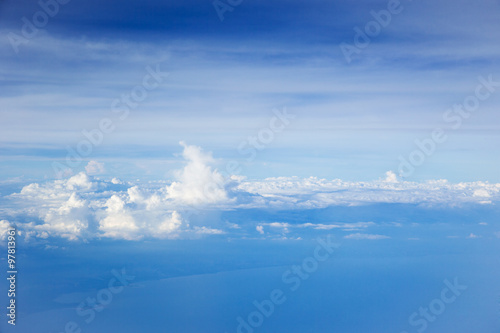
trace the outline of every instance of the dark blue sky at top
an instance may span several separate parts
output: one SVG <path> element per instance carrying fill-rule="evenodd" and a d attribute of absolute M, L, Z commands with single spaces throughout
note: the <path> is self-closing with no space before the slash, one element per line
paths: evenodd
<path fill-rule="evenodd" d="M 82 34 L 93 37 L 124 38 L 149 40 L 162 36 L 166 38 L 187 38 L 191 37 L 241 40 L 246 38 L 271 40 L 278 38 L 297 43 L 306 44 L 320 42 L 337 42 L 352 32 L 342 28 L 347 22 L 352 23 L 354 19 L 362 20 L 367 14 L 363 2 L 352 3 L 336 1 L 244 1 L 231 12 L 226 12 L 223 27 L 211 1 L 159 1 L 153 0 L 137 2 L 117 1 L 72 1 L 61 7 L 61 12 L 51 20 L 50 27 L 51 33 L 73 36 Z M 3 1 L 1 15 L 2 23 L 11 27 L 18 25 L 22 16 L 30 17 L 41 8 L 36 1 Z M 370 6 L 377 7 L 377 2 L 370 0 Z M 385 4 L 382 0 L 378 4 Z"/>
<path fill-rule="evenodd" d="M 110 102 L 135 86 L 145 74 L 145 67 L 159 64 L 172 75 L 141 104 L 128 121 L 120 124 L 104 146 L 94 151 L 97 159 L 105 151 L 126 159 L 154 149 L 150 156 L 172 157 L 180 140 L 201 146 L 219 156 L 240 157 L 235 149 L 241 141 L 262 127 L 273 108 L 288 107 L 301 119 L 261 154 L 258 165 L 247 169 L 251 177 L 280 176 L 262 163 L 272 163 L 274 170 L 283 170 L 276 160 L 284 162 L 288 175 L 375 179 L 388 170 L 397 169 L 399 154 L 407 155 L 415 148 L 414 139 L 426 137 L 436 126 L 449 127 L 442 119 L 443 112 L 473 92 L 478 76 L 495 75 L 500 63 L 498 14 L 500 10 L 499 1 L 401 1 L 402 12 L 391 17 L 391 23 L 370 40 L 370 44 L 347 62 L 339 47 L 341 43 L 353 44 L 356 26 L 363 29 L 373 18 L 371 13 L 387 9 L 388 1 L 243 1 L 220 20 L 212 1 L 88 1 L 70 0 L 33 39 L 19 46 L 19 54 L 14 52 L 7 37 L 11 32 L 20 35 L 24 16 L 30 21 L 41 8 L 37 1 L 0 1 L 0 88 L 1 118 L 5 127 L 0 139 L 5 144 L 0 148 L 10 159 L 2 175 L 16 177 L 11 171 L 23 164 L 22 173 L 51 177 L 47 160 L 65 158 L 66 143 L 75 146 L 81 138 L 81 128 L 90 128 L 109 112 Z M 493 164 L 498 160 L 492 152 L 498 140 L 498 94 L 493 94 L 450 140 L 440 148 L 442 152 L 420 179 L 443 178 L 458 180 L 498 180 Z M 479 162 L 460 171 L 455 166 L 463 157 L 462 151 L 468 151 L 466 163 Z M 25 159 L 37 159 L 41 168 L 33 171 Z M 310 169 L 318 155 L 323 159 L 316 169 Z M 375 155 L 379 160 L 374 164 L 365 161 Z M 218 126 L 207 126 L 207 118 Z M 151 147 L 165 147 L 166 152 Z"/>

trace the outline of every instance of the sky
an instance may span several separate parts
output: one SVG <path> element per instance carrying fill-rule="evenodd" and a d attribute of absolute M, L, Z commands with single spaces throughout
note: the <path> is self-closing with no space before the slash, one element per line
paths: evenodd
<path fill-rule="evenodd" d="M 500 321 L 499 201 L 500 101 L 500 1 L 359 0 L 347 1 L 146 0 L 142 2 L 57 0 L 0 1 L 0 266 L 7 272 L 10 229 L 16 228 L 17 325 L 9 324 L 2 309 L 1 332 L 232 332 L 243 333 L 266 332 L 498 332 Z M 0 281 L 1 309 L 9 306 L 11 282 Z"/>
<path fill-rule="evenodd" d="M 221 22 L 213 3 L 149 1 L 138 7 L 115 1 L 81 3 L 73 0 L 58 6 L 58 12 L 33 33 L 27 27 L 23 36 L 24 16 L 30 23 L 42 7 L 36 2 L 2 2 L 0 13 L 2 77 L 2 178 L 56 178 L 52 162 L 61 161 L 85 138 L 81 131 L 98 129 L 100 119 L 111 118 L 114 127 L 84 160 L 99 160 L 120 174 L 129 170 L 128 177 L 171 178 L 167 171 L 171 163 L 178 166 L 179 140 L 202 147 L 220 158 L 235 159 L 245 164 L 245 175 L 258 179 L 280 176 L 318 177 L 368 181 L 378 178 L 390 170 L 399 173 L 401 157 L 406 159 L 418 147 L 414 141 L 428 139 L 436 128 L 442 128 L 447 137 L 416 171 L 407 176 L 409 180 L 448 179 L 454 181 L 499 181 L 496 166 L 498 159 L 498 116 L 496 110 L 498 103 L 498 2 L 403 1 L 378 34 L 345 57 L 341 48 L 342 43 L 355 47 L 356 27 L 363 30 L 374 19 L 371 12 L 387 11 L 388 3 L 383 1 L 329 2 L 242 2 L 231 11 L 225 11 Z M 297 117 L 251 161 L 238 150 L 239 145 L 268 126 L 274 109 L 285 109 Z M 443 119 L 445 112 L 475 93 L 480 77 L 489 78 L 494 82 L 493 91 L 467 118 L 454 112 Z M 143 82 L 148 67 L 169 73 L 137 103 L 111 105 Z M 84 169 L 84 162 L 73 168 L 73 175 Z M 127 116 L 115 111 L 117 107 L 128 108 Z"/>

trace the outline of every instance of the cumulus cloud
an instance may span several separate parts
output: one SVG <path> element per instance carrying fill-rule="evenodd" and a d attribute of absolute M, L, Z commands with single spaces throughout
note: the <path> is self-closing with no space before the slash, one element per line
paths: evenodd
<path fill-rule="evenodd" d="M 90 175 L 96 175 L 103 174 L 105 171 L 104 164 L 93 160 L 89 161 L 85 168 L 87 174 Z"/>
<path fill-rule="evenodd" d="M 67 201 L 63 202 L 61 206 L 57 208 L 51 208 L 47 213 L 44 218 L 45 223 L 32 228 L 35 230 L 41 231 L 41 236 L 46 235 L 59 236 L 73 240 L 81 236 L 82 232 L 86 230 L 88 226 L 87 218 L 88 214 L 87 202 L 79 197 L 76 193 L 72 193 Z"/>
<path fill-rule="evenodd" d="M 72 192 L 89 192 L 97 190 L 97 184 L 91 181 L 87 174 L 82 172 L 65 180 L 58 180 L 41 184 L 37 183 L 33 183 L 23 187 L 20 193 L 13 194 L 12 196 L 30 200 L 49 200 L 49 201 L 65 199 L 69 198 Z"/>
<path fill-rule="evenodd" d="M 166 187 L 168 198 L 179 201 L 186 204 L 202 204 L 217 203 L 227 201 L 228 197 L 224 185 L 225 182 L 223 176 L 216 170 L 210 166 L 215 162 L 210 153 L 204 153 L 200 147 L 187 145 L 183 142 L 180 143 L 184 148 L 183 155 L 187 162 L 187 164 L 182 171 L 177 174 L 178 181 L 174 182 L 170 185 Z"/>
<path fill-rule="evenodd" d="M 397 175 L 392 171 L 387 171 L 386 174 L 385 182 L 392 183 L 396 183 L 398 182 Z"/>
<path fill-rule="evenodd" d="M 120 179 L 116 178 L 112 178 L 111 183 L 114 184 L 123 184 L 123 183 Z"/>
<path fill-rule="evenodd" d="M 129 196 L 124 194 L 125 200 L 115 194 L 105 203 L 106 209 L 102 217 L 99 221 L 99 230 L 103 237 L 118 238 L 122 239 L 135 240 L 145 237 L 162 238 L 178 238 L 181 232 L 185 232 L 189 233 L 188 224 L 184 222 L 180 213 L 176 211 L 172 211 L 162 205 L 160 198 L 156 204 L 152 204 L 158 196 L 154 195 L 147 197 L 137 196 L 136 189 L 128 192 Z M 136 203 L 135 207 L 126 203 Z"/>
<path fill-rule="evenodd" d="M 91 182 L 89 176 L 83 172 L 80 173 L 68 179 L 65 183 L 67 189 L 72 190 L 79 190 L 88 191 L 95 190 L 96 188 L 96 183 Z"/>
<path fill-rule="evenodd" d="M 133 217 L 125 206 L 125 202 L 119 197 L 116 194 L 106 201 L 106 215 L 99 223 L 99 229 L 103 234 L 104 237 L 119 238 L 127 239 L 129 240 L 141 238 L 142 235 L 137 235 L 138 227 Z"/>
<path fill-rule="evenodd" d="M 159 224 L 157 230 L 156 228 L 155 232 L 159 237 L 167 235 L 170 235 L 175 232 L 180 228 L 182 224 L 182 220 L 181 216 L 177 211 L 173 211 L 171 215 L 172 216 L 167 217 Z"/>

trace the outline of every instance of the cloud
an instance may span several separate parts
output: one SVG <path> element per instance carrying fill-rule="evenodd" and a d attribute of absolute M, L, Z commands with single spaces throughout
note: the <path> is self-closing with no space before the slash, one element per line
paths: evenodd
<path fill-rule="evenodd" d="M 242 181 L 237 186 L 238 190 L 255 195 L 252 207 L 273 207 L 299 209 L 321 208 L 338 205 L 348 206 L 375 203 L 401 203 L 424 204 L 430 205 L 434 204 L 455 205 L 470 203 L 488 204 L 500 200 L 500 184 L 491 184 L 483 182 L 473 182 L 453 184 L 445 180 L 432 180 L 425 182 L 395 181 L 393 173 L 387 172 L 387 179 L 362 182 L 344 181 L 340 179 L 327 180 L 314 177 L 305 178 L 291 177 L 282 177 L 268 178 L 258 181 Z M 485 201 L 486 194 L 489 200 Z"/>
<path fill-rule="evenodd" d="M 225 182 L 223 177 L 218 171 L 213 169 L 210 165 L 214 163 L 214 159 L 212 158 L 211 154 L 203 152 L 201 148 L 196 146 L 190 146 L 183 142 L 179 143 L 184 147 L 183 156 L 187 161 L 187 163 L 183 170 L 177 174 L 178 181 L 174 182 L 166 188 L 167 192 L 167 197 L 185 204 L 204 204 L 226 202 L 228 198 L 224 185 Z"/>
<path fill-rule="evenodd" d="M 176 237 L 178 236 L 174 233 L 179 230 L 183 222 L 181 215 L 177 211 L 173 211 L 171 215 L 166 217 L 161 221 L 159 225 L 151 230 L 153 236 L 162 238 L 163 237 Z"/>
<path fill-rule="evenodd" d="M 136 240 L 146 237 L 161 238 L 178 238 L 182 232 L 189 233 L 188 224 L 184 222 L 180 213 L 169 209 L 165 206 L 158 195 L 154 194 L 149 197 L 145 197 L 138 193 L 139 190 L 135 186 L 128 189 L 123 199 L 117 195 L 113 195 L 106 203 L 106 209 L 102 217 L 99 221 L 99 229 L 103 237 Z"/>
<path fill-rule="evenodd" d="M 91 181 L 87 174 L 83 172 L 64 180 L 58 180 L 51 182 L 43 183 L 45 184 L 34 183 L 24 186 L 19 193 L 12 194 L 13 196 L 30 200 L 47 200 L 51 201 L 59 199 L 66 199 L 70 196 L 72 192 L 89 192 L 97 190 L 97 183 Z"/>
<path fill-rule="evenodd" d="M 130 240 L 135 239 L 139 239 L 143 236 L 137 234 L 139 228 L 138 227 L 133 217 L 125 206 L 125 202 L 119 197 L 116 194 L 106 201 L 106 215 L 99 223 L 99 229 L 104 237 L 121 238 Z"/>
<path fill-rule="evenodd" d="M 0 241 L 2 241 L 6 240 L 8 235 L 8 231 L 11 225 L 10 225 L 9 221 L 5 220 L 0 220 Z"/>
<path fill-rule="evenodd" d="M 203 234 L 216 235 L 225 234 L 225 231 L 218 229 L 211 228 L 203 226 L 201 227 L 194 227 L 195 232 L 198 234 Z"/>
<path fill-rule="evenodd" d="M 27 238 L 34 237 L 48 240 L 52 237 L 61 237 L 71 240 L 95 238 L 101 237 L 134 240 L 145 238 L 188 238 L 192 235 L 214 235 L 227 232 L 219 226 L 223 221 L 196 220 L 196 226 L 190 226 L 191 212 L 259 209 L 305 210 L 337 206 L 351 206 L 384 203 L 395 203 L 448 206 L 452 207 L 471 204 L 486 204 L 484 198 L 488 199 L 488 204 L 495 205 L 500 199 L 500 185 L 483 182 L 451 183 L 445 180 L 436 180 L 424 182 L 399 181 L 393 172 L 388 171 L 385 178 L 362 182 L 322 179 L 318 178 L 280 177 L 252 180 L 242 177 L 232 177 L 228 182 L 214 166 L 215 162 L 211 154 L 198 147 L 181 143 L 186 165 L 175 173 L 176 179 L 170 183 L 165 180 L 129 183 L 113 178 L 109 180 L 101 180 L 83 172 L 65 179 L 29 184 L 23 187 L 19 193 L 14 193 L 3 198 L 3 212 L 11 216 Z M 308 229 L 328 231 L 337 229 L 346 231 L 366 229 L 374 226 L 374 222 L 360 222 L 350 223 L 323 221 L 319 223 L 308 223 L 270 222 L 260 221 L 255 230 L 263 235 L 265 225 L 283 234 Z M 345 237 L 353 239 L 373 239 L 386 236 L 355 233 Z M 226 223 L 225 228 L 230 231 L 237 226 Z"/>
<path fill-rule="evenodd" d="M 96 188 L 96 184 L 90 181 L 88 175 L 83 172 L 80 172 L 80 173 L 68 179 L 65 184 L 68 190 L 84 190 L 88 191 L 95 190 Z"/>
<path fill-rule="evenodd" d="M 397 175 L 392 171 L 387 171 L 386 174 L 385 182 L 392 183 L 396 183 L 398 182 Z"/>
<path fill-rule="evenodd" d="M 391 238 L 389 236 L 374 234 L 369 234 L 357 233 L 353 233 L 355 234 L 350 234 L 343 237 L 346 239 L 365 240 L 374 240 L 387 239 Z"/>
<path fill-rule="evenodd" d="M 89 161 L 85 168 L 87 174 L 90 175 L 96 175 L 103 174 L 105 171 L 104 164 L 93 160 Z"/>
<path fill-rule="evenodd" d="M 328 230 L 335 229 L 352 230 L 362 228 L 366 228 L 376 225 L 372 222 L 366 222 L 344 223 L 335 223 L 331 224 L 317 223 L 310 223 L 294 224 L 278 222 L 270 222 L 272 223 L 267 223 L 263 224 L 275 228 L 312 228 L 318 230 Z"/>
<path fill-rule="evenodd" d="M 477 197 L 486 198 L 492 197 L 491 196 L 487 190 L 483 188 L 478 189 L 474 190 L 473 195 L 473 197 Z"/>
<path fill-rule="evenodd" d="M 264 230 L 262 225 L 258 225 L 257 227 L 256 225 L 256 229 L 260 234 L 264 234 Z"/>
<path fill-rule="evenodd" d="M 33 183 L 23 187 L 21 191 L 10 196 L 11 202 L 21 207 L 15 212 L 32 217 L 34 221 L 21 224 L 27 238 L 34 237 L 45 239 L 52 237 L 60 237 L 72 240 L 99 237 L 133 240 L 141 239 L 145 237 L 166 238 L 189 237 L 189 234 L 206 235 L 214 235 L 224 233 L 222 230 L 208 226 L 197 226 L 190 228 L 188 223 L 177 208 L 197 209 L 208 204 L 223 204 L 229 202 L 223 178 L 220 173 L 211 166 L 214 162 L 211 154 L 203 152 L 201 148 L 181 143 L 184 148 L 183 155 L 187 162 L 184 168 L 176 173 L 177 179 L 169 185 L 160 187 L 145 184 L 133 185 L 123 190 L 110 190 L 118 184 L 127 185 L 114 177 L 111 181 L 98 180 L 88 175 L 104 171 L 102 164 L 92 160 L 87 166 L 85 171 L 66 179 L 42 183 Z"/>
<path fill-rule="evenodd" d="M 117 184 L 123 184 L 123 183 L 120 179 L 116 178 L 112 178 L 111 183 L 116 185 Z"/>
<path fill-rule="evenodd" d="M 72 193 L 68 200 L 59 207 L 50 209 L 44 218 L 45 224 L 34 226 L 33 230 L 41 231 L 41 235 L 59 236 L 73 240 L 81 236 L 82 232 L 86 230 L 88 226 L 87 215 L 88 217 L 88 211 L 87 202 L 79 197 L 76 193 Z"/>

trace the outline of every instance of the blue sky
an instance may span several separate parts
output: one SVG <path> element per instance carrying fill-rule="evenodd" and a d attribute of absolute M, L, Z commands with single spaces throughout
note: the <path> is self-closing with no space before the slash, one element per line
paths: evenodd
<path fill-rule="evenodd" d="M 497 332 L 500 325 L 499 213 L 500 191 L 499 161 L 500 49 L 500 1 L 468 1 L 259 1 L 106 1 L 51 0 L 45 1 L 0 1 L 0 263 L 6 268 L 8 229 L 17 228 L 18 268 L 18 327 L 0 319 L 1 332 L 108 332 L 314 332 Z M 272 315 L 254 314 L 278 290 L 287 301 L 274 303 Z M 422 316 L 423 307 L 434 309 L 434 318 Z M 0 296 L 9 288 L 5 279 L 0 284 Z M 306 278 L 297 272 L 297 266 L 309 272 Z M 322 244 L 335 242 L 335 252 Z M 7 306 L 8 298 L 2 295 L 0 305 Z M 262 324 L 249 324 L 260 316 Z"/>
<path fill-rule="evenodd" d="M 241 142 L 264 127 L 272 116 L 272 109 L 287 108 L 297 119 L 246 167 L 245 174 L 254 178 L 274 176 L 313 176 L 354 180 L 374 180 L 389 170 L 397 172 L 400 154 L 407 158 L 416 147 L 414 140 L 427 138 L 437 126 L 448 130 L 449 138 L 409 179 L 422 180 L 445 178 L 454 181 L 499 181 L 496 170 L 498 141 L 498 91 L 493 92 L 457 130 L 450 129 L 453 123 L 442 120 L 444 112 L 473 93 L 480 76 L 498 81 L 497 2 L 401 2 L 402 9 L 348 64 L 341 51 L 340 43 L 353 43 L 356 27 L 363 27 L 373 19 L 369 11 L 386 10 L 387 2 L 377 1 L 349 3 L 243 2 L 220 21 L 212 3 L 185 2 L 181 3 L 149 2 L 139 8 L 119 2 L 82 3 L 70 1 L 27 43 L 19 45 L 19 54 L 15 53 L 7 37 L 10 32 L 21 35 L 22 17 L 30 18 L 41 9 L 36 3 L 2 3 L 2 96 L 2 177 L 54 178 L 51 161 L 65 159 L 68 145 L 74 148 L 83 138 L 80 131 L 96 128 L 100 119 L 110 116 L 110 103 L 142 82 L 147 66 L 158 66 L 171 74 L 137 106 L 86 160 L 97 159 L 119 168 L 134 170 L 132 176 L 164 177 L 164 166 L 176 162 L 173 156 L 181 140 L 214 152 L 217 157 L 243 160 L 237 149 Z M 73 173 L 83 170 L 81 164 Z"/>

